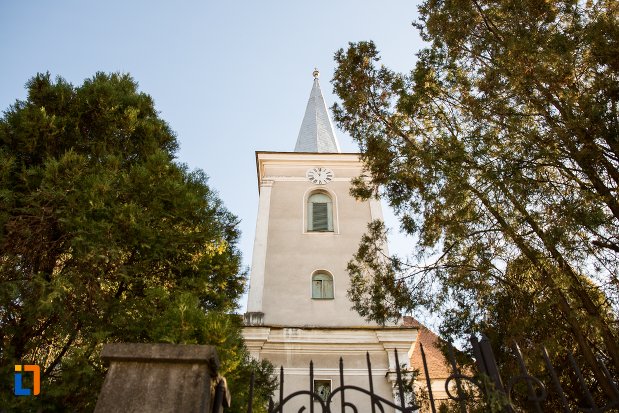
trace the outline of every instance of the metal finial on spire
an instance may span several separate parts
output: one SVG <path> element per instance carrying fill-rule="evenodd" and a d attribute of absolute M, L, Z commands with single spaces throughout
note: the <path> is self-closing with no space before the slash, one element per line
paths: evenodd
<path fill-rule="evenodd" d="M 319 77 L 320 73 L 318 69 L 316 67 L 313 72 L 313 76 L 316 80 Z"/>

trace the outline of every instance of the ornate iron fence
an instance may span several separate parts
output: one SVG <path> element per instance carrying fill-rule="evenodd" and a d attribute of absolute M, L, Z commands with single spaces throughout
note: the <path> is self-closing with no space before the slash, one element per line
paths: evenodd
<path fill-rule="evenodd" d="M 457 365 L 453 348 L 449 345 L 448 360 L 452 373 L 445 379 L 445 390 L 449 400 L 460 413 L 467 413 L 470 406 L 481 399 L 499 395 L 505 402 L 502 412 L 511 413 L 516 411 L 513 400 L 516 385 L 523 382 L 526 386 L 526 401 L 528 405 L 527 411 L 539 413 L 546 411 L 543 406 L 549 395 L 549 390 L 542 380 L 529 374 L 525 361 L 517 344 L 514 345 L 515 355 L 520 368 L 520 374 L 509 379 L 504 386 L 499 372 L 494 354 L 489 342 L 485 337 L 480 340 L 473 336 L 471 340 L 477 370 L 477 374 L 461 371 Z M 395 350 L 397 403 L 386 399 L 375 392 L 369 353 L 366 353 L 368 380 L 368 389 L 345 383 L 343 358 L 339 362 L 339 373 L 340 385 L 336 388 L 324 399 L 314 388 L 314 372 L 313 361 L 309 365 L 309 383 L 308 390 L 300 390 L 285 396 L 284 368 L 280 367 L 278 397 L 276 402 L 271 398 L 268 407 L 268 413 L 283 413 L 286 405 L 292 400 L 303 400 L 308 403 L 299 408 L 298 412 L 327 413 L 338 411 L 342 413 L 357 413 L 362 412 L 385 413 L 386 409 L 404 413 L 418 412 L 422 407 L 413 387 L 406 384 L 403 376 L 409 372 L 402 372 L 397 351 Z M 597 405 L 585 379 L 572 354 L 567 354 L 583 392 L 585 406 L 570 406 L 555 369 L 550 360 L 546 348 L 542 347 L 542 354 L 546 368 L 551 379 L 552 390 L 559 399 L 563 413 L 601 413 L 619 410 L 619 391 L 617 379 L 611 376 L 604 364 L 600 363 L 615 394 L 602 406 Z M 437 413 L 437 401 L 432 390 L 425 351 L 420 343 L 427 395 L 428 409 L 433 413 Z M 369 406 L 357 406 L 347 401 L 346 394 L 357 392 L 369 396 Z M 250 401 L 247 407 L 247 413 L 252 413 L 254 378 L 252 373 L 249 395 Z M 339 403 L 334 401 L 335 396 L 339 396 Z"/>

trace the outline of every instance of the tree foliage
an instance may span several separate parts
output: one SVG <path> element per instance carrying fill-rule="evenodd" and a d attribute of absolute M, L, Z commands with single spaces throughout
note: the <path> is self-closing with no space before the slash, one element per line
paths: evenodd
<path fill-rule="evenodd" d="M 77 88 L 58 77 L 54 83 L 48 74 L 35 76 L 27 84 L 28 98 L 11 106 L 0 120 L 0 363 L 3 377 L 12 377 L 13 364 L 30 363 L 42 366 L 42 394 L 35 398 L 13 398 L 11 383 L 2 379 L 0 386 L 0 404 L 25 411 L 44 405 L 46 411 L 92 411 L 106 370 L 98 358 L 104 342 L 159 342 L 215 344 L 222 360 L 222 374 L 235 379 L 257 366 L 261 385 L 269 386 L 269 365 L 254 366 L 242 343 L 239 320 L 231 312 L 244 288 L 245 273 L 241 269 L 237 221 L 208 186 L 205 173 L 191 170 L 173 160 L 178 145 L 174 134 L 156 112 L 152 98 L 137 91 L 137 84 L 127 75 L 99 73 Z M 234 379 L 229 381 L 239 400 L 248 387 L 237 388 Z"/>
<path fill-rule="evenodd" d="M 343 103 L 334 106 L 336 122 L 358 142 L 369 179 L 357 179 L 354 194 L 362 199 L 381 194 L 397 212 L 403 230 L 417 238 L 414 262 L 383 255 L 384 228 L 374 223 L 349 267 L 353 283 L 349 294 L 357 309 L 373 320 L 384 321 L 422 305 L 443 313 L 443 333 L 458 335 L 480 331 L 488 334 L 497 346 L 507 347 L 517 338 L 530 350 L 544 344 L 553 349 L 555 362 L 569 351 L 577 351 L 589 377 L 597 382 L 601 398 L 615 394 L 596 358 L 602 358 L 616 378 L 619 371 L 619 284 L 617 260 L 619 251 L 619 112 L 619 5 L 609 1 L 449 1 L 427 0 L 419 7 L 420 19 L 415 24 L 428 46 L 419 52 L 416 65 L 409 74 L 396 73 L 379 63 L 379 52 L 372 42 L 358 42 L 336 53 L 337 69 L 332 83 Z"/>

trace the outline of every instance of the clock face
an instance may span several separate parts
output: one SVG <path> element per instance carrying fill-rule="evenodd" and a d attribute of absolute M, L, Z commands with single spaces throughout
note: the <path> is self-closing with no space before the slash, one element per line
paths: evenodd
<path fill-rule="evenodd" d="M 306 175 L 308 179 L 312 182 L 316 184 L 325 184 L 332 180 L 334 176 L 333 171 L 327 168 L 320 167 L 316 167 L 308 170 Z"/>

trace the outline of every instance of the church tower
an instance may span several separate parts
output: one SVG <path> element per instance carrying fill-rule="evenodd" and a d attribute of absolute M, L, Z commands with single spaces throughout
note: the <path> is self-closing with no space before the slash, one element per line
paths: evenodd
<path fill-rule="evenodd" d="M 352 304 L 347 297 L 349 277 L 345 267 L 355 252 L 369 222 L 382 217 L 380 201 L 358 201 L 349 194 L 351 180 L 363 173 L 358 154 L 341 152 L 319 84 L 319 72 L 315 70 L 311 93 L 293 152 L 256 152 L 259 204 L 251 269 L 248 302 L 243 334 L 248 348 L 254 358 L 270 360 L 276 367 L 283 366 L 285 374 L 284 396 L 299 390 L 309 390 L 309 361 L 314 362 L 314 388 L 323 395 L 339 385 L 338 358 L 343 357 L 346 383 L 367 388 L 366 351 L 372 359 L 374 390 L 383 397 L 393 399 L 395 366 L 394 349 L 400 354 L 400 363 L 407 364 L 417 333 L 416 327 L 382 326 L 367 322 L 351 308 Z M 290 401 L 283 411 L 297 411 L 303 404 L 309 412 L 306 400 Z M 347 394 L 347 402 L 359 398 L 357 406 L 368 405 L 368 396 Z"/>

